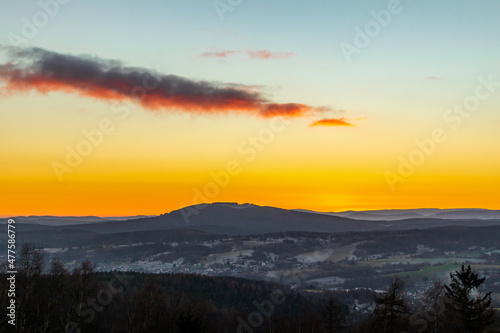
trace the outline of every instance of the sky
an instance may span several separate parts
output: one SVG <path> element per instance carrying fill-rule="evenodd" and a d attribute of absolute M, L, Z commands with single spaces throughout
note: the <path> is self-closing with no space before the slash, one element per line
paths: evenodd
<path fill-rule="evenodd" d="M 237 202 L 293 209 L 297 208 L 325 211 L 420 208 L 477 208 L 500 209 L 500 109 L 500 43 L 498 39 L 500 1 L 402 1 L 186 0 L 119 1 L 76 0 L 0 1 L 0 180 L 0 216 L 39 215 L 89 215 L 108 216 L 155 215 L 203 202 Z"/>

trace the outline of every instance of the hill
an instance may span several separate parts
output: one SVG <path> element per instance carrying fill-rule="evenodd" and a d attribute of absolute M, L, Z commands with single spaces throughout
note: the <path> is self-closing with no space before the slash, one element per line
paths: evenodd
<path fill-rule="evenodd" d="M 292 210 L 248 204 L 226 203 L 213 203 L 187 207 L 157 216 L 149 217 L 132 218 L 123 220 L 108 220 L 92 217 L 70 218 L 65 221 L 63 217 L 57 218 L 46 217 L 37 219 L 33 217 L 25 221 L 17 219 L 19 230 L 24 231 L 71 229 L 101 234 L 141 231 L 182 229 L 195 230 L 217 234 L 240 235 L 295 231 L 322 232 L 336 232 L 420 229 L 453 226 L 485 226 L 500 225 L 500 218 L 493 219 L 498 212 L 485 210 L 447 210 L 427 209 L 329 213 L 322 213 Z M 44 223 L 40 224 L 43 219 Z"/>

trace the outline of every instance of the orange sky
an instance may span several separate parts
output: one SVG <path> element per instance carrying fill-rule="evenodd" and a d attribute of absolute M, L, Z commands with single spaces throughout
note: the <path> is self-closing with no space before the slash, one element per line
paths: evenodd
<path fill-rule="evenodd" d="M 2 135 L 10 141 L 2 146 L 1 183 L 1 215 L 97 215 L 101 216 L 151 214 L 161 214 L 193 203 L 225 201 L 325 211 L 360 209 L 435 207 L 442 208 L 471 207 L 499 209 L 500 155 L 491 155 L 491 145 L 497 134 L 487 119 L 473 119 L 459 133 L 447 128 L 448 141 L 436 145 L 435 151 L 424 159 L 423 165 L 414 166 L 414 173 L 395 185 L 394 193 L 384 177 L 387 172 L 397 175 L 401 156 L 407 160 L 416 149 L 415 138 L 424 141 L 432 135 L 425 124 L 418 125 L 406 135 L 401 135 L 399 126 L 381 128 L 380 121 L 367 119 L 352 127 L 309 127 L 310 120 L 276 118 L 266 119 L 244 116 L 211 116 L 189 117 L 179 114 L 151 114 L 134 105 L 118 108 L 106 103 L 60 94 L 16 96 L 0 101 L 2 115 L 12 125 L 3 128 Z M 82 131 L 90 133 L 100 130 L 103 119 L 110 133 L 104 134 L 98 145 L 93 145 Z M 78 154 L 78 149 L 89 156 L 80 155 L 76 165 L 67 164 L 68 151 Z M 128 117 L 120 118 L 129 109 Z M 44 122 L 51 126 L 36 126 Z"/>
<path fill-rule="evenodd" d="M 126 5 L 99 4 L 99 12 L 93 9 L 92 1 L 72 3 L 35 36 L 26 39 L 19 48 L 13 48 L 12 33 L 23 36 L 20 18 L 28 15 L 21 4 L 12 4 L 12 11 L 0 13 L 0 201 L 0 216 L 35 215 L 84 215 L 117 216 L 161 214 L 193 203 L 225 201 L 324 211 L 403 208 L 479 208 L 500 209 L 500 69 L 498 65 L 500 20 L 495 20 L 497 1 L 484 6 L 468 5 L 467 10 L 448 0 L 423 5 L 407 3 L 395 19 L 362 47 L 356 44 L 356 27 L 362 27 L 373 19 L 370 12 L 384 9 L 372 2 L 325 2 L 283 7 L 274 2 L 252 1 L 230 11 L 222 21 L 210 2 L 199 4 L 196 10 L 183 2 L 154 1 L 143 12 Z M 345 55 L 346 44 L 357 47 L 356 53 Z"/>

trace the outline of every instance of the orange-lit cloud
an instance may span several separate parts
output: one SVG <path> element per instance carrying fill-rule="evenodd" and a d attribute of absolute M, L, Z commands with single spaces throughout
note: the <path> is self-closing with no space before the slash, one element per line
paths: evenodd
<path fill-rule="evenodd" d="M 340 117 L 342 118 L 326 118 L 318 120 L 310 124 L 310 126 L 354 126 L 353 124 L 346 121 L 344 117 Z"/>
<path fill-rule="evenodd" d="M 236 51 L 230 50 L 225 50 L 223 51 L 206 52 L 202 53 L 203 58 L 204 57 L 208 57 L 221 58 L 225 58 L 236 53 Z"/>
<path fill-rule="evenodd" d="M 11 60 L 5 64 L 0 64 L 0 79 L 5 85 L 4 90 L 7 94 L 33 90 L 45 93 L 57 91 L 105 100 L 133 101 L 150 110 L 162 110 L 209 114 L 217 114 L 231 112 L 247 113 L 262 117 L 289 116 L 293 117 L 317 115 L 325 111 L 325 107 L 317 107 L 296 103 L 276 103 L 266 98 L 252 87 L 232 84 L 223 84 L 206 81 L 196 81 L 174 75 L 150 74 L 146 69 L 134 67 L 124 67 L 119 62 L 86 57 L 61 54 L 37 48 L 25 49 L 10 48 L 7 52 Z"/>
<path fill-rule="evenodd" d="M 226 50 L 205 52 L 201 54 L 203 57 L 220 58 L 227 58 L 228 56 L 232 56 L 238 54 L 245 54 L 253 59 L 284 59 L 297 55 L 292 52 L 274 52 L 267 50 L 255 50 L 249 49 L 247 50 Z"/>
<path fill-rule="evenodd" d="M 261 110 L 261 114 L 265 117 L 271 117 L 283 115 L 291 116 L 292 117 L 305 116 L 311 113 L 314 113 L 323 110 L 320 108 L 315 108 L 307 105 L 294 103 L 281 104 L 275 103 L 271 103 L 266 105 L 264 109 Z"/>
<path fill-rule="evenodd" d="M 295 53 L 291 52 L 271 52 L 267 50 L 248 50 L 246 51 L 249 56 L 254 59 L 285 59 L 295 55 Z"/>

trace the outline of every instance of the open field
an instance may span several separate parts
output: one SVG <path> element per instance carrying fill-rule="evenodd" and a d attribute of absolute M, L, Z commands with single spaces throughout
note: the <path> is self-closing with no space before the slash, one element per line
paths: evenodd
<path fill-rule="evenodd" d="M 461 268 L 461 264 L 452 264 L 448 265 L 429 266 L 417 271 L 402 272 L 398 274 L 390 274 L 386 276 L 401 275 L 399 276 L 408 277 L 416 281 L 435 280 L 446 280 L 449 278 L 449 274 Z M 471 266 L 474 271 L 478 271 L 486 269 L 491 269 L 500 270 L 500 265 L 476 264 L 471 264 Z"/>
<path fill-rule="evenodd" d="M 441 264 L 460 264 L 465 262 L 469 262 L 472 264 L 479 264 L 485 262 L 485 260 L 459 257 L 439 257 L 435 258 L 411 258 L 379 259 L 373 260 L 359 261 L 358 264 L 361 265 L 375 267 L 387 265 L 412 264 L 420 264 L 429 263 L 430 265 Z"/>
<path fill-rule="evenodd" d="M 356 259 L 356 256 L 353 254 L 356 249 L 356 246 L 360 243 L 355 243 L 334 248 L 327 248 L 311 252 L 303 253 L 297 256 L 296 257 L 298 261 L 304 263 L 308 264 L 327 261 L 332 262 L 338 262 L 342 260 L 349 259 L 347 260 Z"/>
<path fill-rule="evenodd" d="M 246 257 L 251 256 L 251 254 L 255 251 L 251 249 L 246 249 L 248 250 L 239 250 L 228 252 L 223 253 L 211 254 L 209 255 L 204 263 L 208 264 L 212 264 L 217 263 L 221 264 L 226 263 L 228 259 L 231 263 L 237 260 L 241 257 Z"/>

